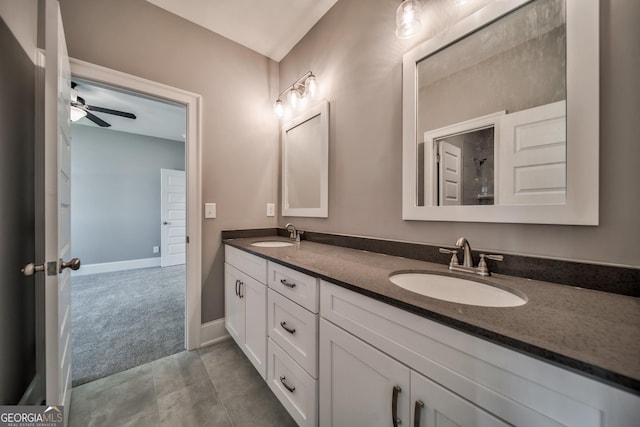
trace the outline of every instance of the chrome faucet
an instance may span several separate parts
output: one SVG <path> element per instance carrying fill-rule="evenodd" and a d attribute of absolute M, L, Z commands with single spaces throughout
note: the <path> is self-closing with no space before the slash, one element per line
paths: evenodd
<path fill-rule="evenodd" d="M 301 235 L 305 232 L 301 231 L 298 231 L 295 226 L 291 223 L 287 223 L 284 228 L 288 230 L 290 234 L 289 239 L 297 241 L 295 242 L 300 242 Z"/>
<path fill-rule="evenodd" d="M 470 245 L 468 241 L 465 237 L 460 237 L 455 244 L 456 249 L 439 248 L 439 252 L 453 255 L 452 256 L 449 265 L 449 269 L 455 271 L 468 272 L 478 274 L 481 276 L 491 276 L 486 260 L 487 259 L 498 261 L 503 261 L 504 257 L 502 255 L 490 254 L 480 254 L 480 260 L 478 266 L 474 267 L 473 262 L 473 258 Z M 462 249 L 463 251 L 463 265 L 459 264 L 457 253 Z"/>
<path fill-rule="evenodd" d="M 465 237 L 461 237 L 456 241 L 455 245 L 458 250 L 463 249 L 463 267 L 469 267 L 473 268 L 473 259 L 470 245 L 468 241 Z"/>

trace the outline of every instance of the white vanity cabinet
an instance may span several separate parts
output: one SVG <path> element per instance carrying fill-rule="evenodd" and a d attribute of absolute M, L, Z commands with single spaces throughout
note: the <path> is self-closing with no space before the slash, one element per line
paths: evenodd
<path fill-rule="evenodd" d="M 634 395 L 429 320 L 329 283 L 322 282 L 320 303 L 319 378 L 320 426 L 394 426 L 392 414 L 395 405 L 399 425 L 440 426 L 501 426 L 510 425 L 540 427 L 546 426 L 603 427 L 636 426 L 640 415 L 640 398 Z M 394 398 L 394 387 L 399 388 Z"/>
<path fill-rule="evenodd" d="M 268 383 L 270 388 L 292 417 L 301 426 L 317 426 L 318 422 L 317 388 L 318 368 L 318 320 L 319 280 L 315 278 L 276 263 L 268 262 L 268 307 L 267 311 L 268 351 Z"/>
<path fill-rule="evenodd" d="M 267 291 L 266 283 L 267 265 L 266 260 L 248 253 L 226 245 L 225 250 L 225 326 L 227 330 L 263 378 L 267 379 L 267 346 L 266 313 Z"/>

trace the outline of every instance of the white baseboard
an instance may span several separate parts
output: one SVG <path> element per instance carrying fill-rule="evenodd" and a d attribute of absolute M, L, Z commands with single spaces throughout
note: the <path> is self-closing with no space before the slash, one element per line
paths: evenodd
<path fill-rule="evenodd" d="M 230 338 L 230 336 L 227 332 L 225 328 L 225 318 L 219 319 L 202 324 L 201 331 L 201 342 L 200 346 L 204 347 L 224 340 Z"/>
<path fill-rule="evenodd" d="M 115 262 L 81 265 L 80 269 L 72 272 L 72 276 L 78 276 L 127 270 L 144 268 L 159 267 L 161 266 L 161 257 L 155 257 L 153 258 L 139 259 Z"/>

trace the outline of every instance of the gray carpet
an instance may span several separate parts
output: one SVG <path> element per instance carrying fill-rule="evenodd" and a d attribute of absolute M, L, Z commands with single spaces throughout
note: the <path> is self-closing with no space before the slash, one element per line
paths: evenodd
<path fill-rule="evenodd" d="M 71 297 L 72 343 L 72 384 L 75 386 L 141 365 L 184 350 L 185 290 L 186 275 L 185 265 L 162 268 L 151 268 L 73 277 Z"/>

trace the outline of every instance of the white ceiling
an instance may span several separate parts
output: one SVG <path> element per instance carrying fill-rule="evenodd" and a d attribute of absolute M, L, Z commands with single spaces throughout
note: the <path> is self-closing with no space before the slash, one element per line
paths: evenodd
<path fill-rule="evenodd" d="M 180 141 L 184 141 L 184 136 L 186 132 L 186 107 L 184 106 L 100 85 L 74 77 L 72 80 L 77 83 L 76 89 L 79 96 L 83 98 L 86 104 L 132 113 L 136 115 L 137 119 L 131 119 L 109 114 L 97 112 L 91 113 L 111 124 L 112 126 L 104 129 L 114 130 Z M 73 124 L 99 127 L 87 118 L 83 118 Z"/>
<path fill-rule="evenodd" d="M 280 61 L 338 0 L 146 0 L 149 2 L 170 12 L 232 40 L 276 61 Z"/>

